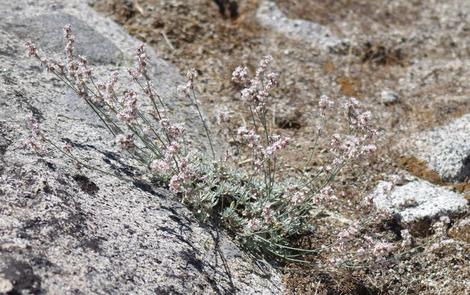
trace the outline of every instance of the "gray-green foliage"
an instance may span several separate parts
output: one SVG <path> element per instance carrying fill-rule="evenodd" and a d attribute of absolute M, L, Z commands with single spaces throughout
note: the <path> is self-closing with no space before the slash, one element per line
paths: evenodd
<path fill-rule="evenodd" d="M 117 145 L 124 151 L 136 159 L 140 166 L 153 178 L 165 183 L 201 220 L 212 220 L 224 227 L 246 248 L 258 254 L 263 254 L 294 261 L 301 261 L 300 254 L 311 251 L 292 247 L 294 237 L 314 232 L 313 210 L 332 195 L 330 185 L 341 168 L 352 159 L 362 156 L 374 149 L 370 142 L 375 131 L 370 126 L 370 112 L 360 112 L 356 99 L 350 99 L 344 106 L 350 132 L 346 135 L 333 134 L 331 144 L 332 162 L 313 173 L 300 172 L 296 175 L 286 177 L 280 171 L 283 165 L 279 156 L 292 140 L 273 133 L 270 109 L 272 102 L 270 93 L 278 86 L 277 75 L 269 71 L 272 58 L 268 56 L 261 60 L 254 76 L 250 78 L 246 67 L 238 67 L 234 72 L 232 80 L 242 86 L 241 98 L 250 115 L 238 129 L 232 130 L 234 125 L 228 125 L 225 133 L 237 146 L 237 151 L 244 151 L 250 158 L 246 161 L 249 165 L 243 166 L 233 160 L 231 150 L 218 157 L 214 148 L 210 128 L 199 106 L 194 85 L 197 75 L 196 71 L 190 71 L 187 76 L 187 83 L 180 88 L 180 94 L 186 96 L 201 120 L 211 148 L 211 156 L 207 156 L 195 147 L 190 145 L 184 136 L 184 126 L 171 121 L 166 115 L 169 111 L 167 104 L 159 95 L 147 73 L 147 57 L 143 46 L 138 47 L 136 67 L 128 70 L 132 83 L 118 95 L 119 77 L 114 72 L 107 81 L 94 76 L 85 58 L 73 54 L 74 39 L 69 25 L 64 30 L 67 43 L 65 64 L 42 57 L 32 43 L 27 44 L 30 56 L 35 57 L 51 73 L 60 79 L 88 104 L 115 137 Z M 319 102 L 319 115 L 324 119 L 326 110 L 331 107 L 331 101 L 324 95 Z M 100 169 L 75 158 L 70 146 L 62 151 L 77 162 L 91 169 Z M 43 139 L 55 147 L 62 149 L 38 131 L 36 126 L 35 139 Z M 150 108 L 143 108 L 139 100 L 145 100 Z M 314 136 L 318 139 L 322 132 L 318 131 Z M 220 121 L 227 121 L 226 113 Z"/>

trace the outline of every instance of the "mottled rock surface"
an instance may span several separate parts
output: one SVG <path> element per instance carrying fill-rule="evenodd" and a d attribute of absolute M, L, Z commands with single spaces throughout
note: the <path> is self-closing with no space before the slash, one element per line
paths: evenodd
<path fill-rule="evenodd" d="M 392 183 L 384 181 L 379 182 L 376 188 L 372 193 L 371 197 L 376 207 L 387 212 L 397 215 L 404 226 L 409 227 L 416 233 L 422 234 L 429 231 L 429 226 L 431 222 L 441 216 L 448 215 L 455 215 L 464 211 L 467 205 L 467 201 L 462 195 L 453 192 L 445 188 L 437 186 L 422 180 L 415 180 L 403 185 L 393 186 Z"/>
<path fill-rule="evenodd" d="M 257 12 L 257 21 L 263 26 L 294 39 L 300 39 L 306 42 L 321 46 L 326 48 L 333 47 L 344 42 L 332 34 L 328 28 L 319 24 L 301 19 L 290 19 L 279 9 L 274 1 L 266 0 L 262 0 Z"/>
<path fill-rule="evenodd" d="M 308 0 L 274 0 L 282 12 L 278 20 L 271 16 L 280 15 L 275 6 L 258 6 L 263 1 L 237 1 L 240 5 L 240 17 L 235 21 L 220 18 L 214 1 L 200 0 L 141 0 L 142 8 L 150 13 L 142 15 L 136 9 L 131 17 L 127 10 L 117 7 L 104 10 L 116 17 L 134 34 L 144 37 L 182 69 L 194 64 L 208 83 L 204 85 L 204 91 L 210 96 L 200 96 L 208 109 L 217 109 L 220 105 L 235 110 L 241 109 L 238 90 L 227 81 L 236 65 L 246 65 L 253 70 L 262 56 L 270 54 L 275 58 L 275 71 L 279 72 L 281 89 L 275 97 L 276 132 L 287 135 L 306 149 L 290 149 L 294 157 L 284 157 L 291 167 L 303 167 L 311 146 L 312 136 L 318 123 L 318 99 L 323 93 L 336 100 L 343 96 L 356 96 L 363 107 L 372 112 L 374 125 L 380 132 L 376 160 L 355 166 L 341 177 L 346 187 L 343 197 L 327 201 L 328 206 L 336 211 L 324 222 L 315 222 L 316 231 L 309 239 L 313 246 L 323 247 L 325 252 L 316 257 L 318 268 L 307 266 L 304 271 L 288 272 L 285 278 L 291 294 L 412 294 L 470 294 L 467 247 L 458 240 L 452 240 L 445 234 L 412 239 L 410 246 L 404 247 L 399 225 L 387 218 L 378 217 L 367 207 L 360 207 L 364 191 L 376 185 L 377 179 L 393 174 L 401 174 L 405 168 L 415 175 L 452 187 L 414 157 L 407 160 L 408 167 L 398 163 L 402 154 L 397 154 L 389 149 L 399 141 L 411 142 L 417 133 L 446 124 L 470 111 L 470 57 L 469 42 L 470 0 L 429 1 L 349 0 L 320 1 Z M 323 26 L 337 38 L 350 40 L 343 50 L 333 50 L 318 45 L 305 34 L 282 30 L 300 19 Z M 335 247 L 328 247 L 328 239 L 336 241 L 338 231 L 350 222 L 335 217 L 346 216 L 349 220 L 367 223 L 340 254 Z M 369 234 L 387 245 L 393 244 L 394 250 L 378 264 L 372 253 L 357 251 Z M 329 135 L 342 131 L 337 116 L 319 141 L 319 151 L 329 149 Z M 330 271 L 326 265 L 339 258 L 363 261 L 366 255 L 368 263 L 357 263 L 357 269 L 346 263 L 338 269 Z M 364 280 L 360 288 L 344 290 L 351 275 Z M 265 26 L 255 12 L 258 7 L 265 8 L 270 26 Z M 458 182 L 452 188 L 469 196 L 462 188 L 465 184 Z M 395 95 L 382 97 L 383 90 L 390 90 L 399 96 L 397 101 Z M 443 249 L 437 250 L 434 243 L 445 241 Z M 174 49 L 162 39 L 162 34 L 166 34 Z M 458 222 L 459 217 L 451 219 L 450 227 Z M 218 99 L 211 99 L 210 93 L 218 93 Z M 97 0 L 114 4 L 116 1 Z M 313 165 L 324 165 L 322 161 Z M 340 279 L 334 279 L 339 273 Z"/>
<path fill-rule="evenodd" d="M 99 81 L 107 80 L 114 71 L 118 71 L 123 79 L 128 76 L 126 69 L 132 66 L 135 60 L 135 50 L 141 43 L 127 34 L 120 26 L 110 20 L 99 17 L 95 11 L 79 1 L 55 2 L 57 1 L 34 1 L 34 5 L 26 1 L 0 2 L 0 16 L 2 20 L 0 27 L 20 41 L 20 45 L 28 40 L 33 40 L 44 53 L 58 59 L 62 58 L 64 53 L 63 26 L 70 22 L 75 36 L 75 47 L 78 54 L 82 54 L 91 62 Z M 205 131 L 197 113 L 189 100 L 179 94 L 177 88 L 185 82 L 174 66 L 159 58 L 153 50 L 146 48 L 149 59 L 149 71 L 158 93 L 171 111 L 168 116 L 176 122 L 187 124 L 186 131 L 188 142 L 204 150 L 209 149 Z M 150 105 L 148 101 L 142 100 L 138 102 L 143 106 Z M 14 52 L 24 49 L 15 44 Z M 221 142 L 216 140 L 215 147 L 222 147 Z"/>
<path fill-rule="evenodd" d="M 31 40 L 38 45 L 37 46 L 46 51 L 59 53 L 64 51 L 63 31 L 57 28 L 63 28 L 66 24 L 70 24 L 74 29 L 77 42 L 75 50 L 77 54 L 88 57 L 93 62 L 102 64 L 117 63 L 118 54 L 122 54 L 115 44 L 97 32 L 85 22 L 80 20 L 73 16 L 66 14 L 52 13 L 31 17 L 25 17 L 15 18 L 8 22 L 2 24 L 2 27 L 17 35 L 20 39 Z"/>
<path fill-rule="evenodd" d="M 438 127 L 421 133 L 415 136 L 412 140 L 413 148 L 409 152 L 421 160 L 424 160 L 431 169 L 435 171 L 446 181 L 464 181 L 470 178 L 470 113 L 454 120 L 445 126 Z"/>
<path fill-rule="evenodd" d="M 65 1 L 60 4 L 53 0 L 33 1 L 0 1 L 0 127 L 0 293 L 23 294 L 214 294 L 280 294 L 284 291 L 279 275 L 270 267 L 256 261 L 243 252 L 222 232 L 212 226 L 199 224 L 188 210 L 163 189 L 155 188 L 141 179 L 131 160 L 112 145 L 113 139 L 87 105 L 68 92 L 59 80 L 43 72 L 36 62 L 25 57 L 23 38 L 31 38 L 44 45 L 47 53 L 54 57 L 60 52 L 61 34 L 46 32 L 61 31 L 62 22 L 69 20 L 86 29 L 77 34 L 77 48 L 82 40 L 100 40 L 110 54 L 105 56 L 98 48 L 82 48 L 95 65 L 97 75 L 107 74 L 119 64 L 127 64 L 131 57 L 126 55 L 139 44 L 121 30 L 119 26 L 92 11 L 81 1 Z M 79 158 L 111 174 L 119 174 L 119 178 L 92 170 L 80 169 L 68 158 L 48 144 L 44 144 L 43 156 L 39 156 L 28 149 L 25 143 L 30 135 L 27 118 L 31 113 L 40 123 L 44 134 L 59 146 L 67 142 L 73 146 L 73 153 Z M 183 80 L 172 66 L 157 58 L 153 52 L 149 52 L 153 68 L 153 75 L 159 82 L 158 88 L 176 111 L 174 115 L 187 122 L 195 124 L 186 104 L 173 98 L 174 88 Z M 197 128 L 192 128 L 192 139 L 204 141 Z"/>
<path fill-rule="evenodd" d="M 380 93 L 381 101 L 382 103 L 386 105 L 390 105 L 398 102 L 400 98 L 398 94 L 396 92 L 389 90 L 384 90 Z"/>

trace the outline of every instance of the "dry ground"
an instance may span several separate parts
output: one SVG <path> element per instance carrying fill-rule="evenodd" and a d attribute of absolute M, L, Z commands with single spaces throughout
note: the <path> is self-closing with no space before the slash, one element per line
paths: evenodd
<path fill-rule="evenodd" d="M 461 1 L 445 1 L 403 0 L 396 1 L 380 0 L 279 0 L 278 5 L 289 17 L 306 19 L 329 27 L 337 36 L 350 39 L 350 45 L 331 53 L 320 50 L 305 40 L 293 40 L 260 27 L 254 18 L 258 0 L 239 0 L 238 18 L 223 17 L 212 0 L 140 0 L 136 6 L 132 1 L 116 0 L 96 0 L 94 6 L 99 10 L 110 15 L 131 33 L 155 48 L 160 56 L 176 65 L 182 72 L 195 67 L 199 72 L 198 90 L 201 102 L 210 113 L 222 106 L 232 109 L 236 117 L 244 115 L 237 88 L 230 80 L 233 69 L 242 63 L 253 70 L 261 56 L 271 54 L 275 60 L 274 69 L 280 73 L 280 90 L 275 93 L 273 109 L 275 131 L 296 140 L 291 153 L 284 155 L 285 173 L 303 165 L 312 141 L 314 128 L 318 122 L 317 102 L 320 95 L 325 94 L 331 97 L 355 96 L 374 113 L 376 125 L 381 132 L 378 152 L 368 161 L 356 163 L 344 171 L 337 179 L 338 199 L 329 203 L 330 212 L 316 219 L 317 231 L 313 236 L 299 238 L 298 244 L 316 249 L 334 244 L 338 231 L 354 221 L 360 221 L 363 226 L 362 234 L 400 245 L 399 226 L 389 217 L 381 215 L 368 206 L 363 206 L 365 196 L 375 185 L 377 181 L 405 169 L 438 184 L 443 184 L 439 177 L 415 159 L 403 158 L 393 146 L 416 132 L 440 125 L 470 111 L 469 56 L 470 21 L 467 14 L 460 11 Z M 439 294 L 463 294 L 469 290 L 468 261 L 468 242 L 463 250 L 451 247 L 430 251 L 434 237 L 416 238 L 415 247 L 403 249 L 385 264 L 378 264 L 372 260 L 354 258 L 354 253 L 363 240 L 352 241 L 344 253 L 335 253 L 326 250 L 317 255 L 306 258 L 314 264 L 284 266 L 285 280 L 291 294 Z M 380 93 L 387 89 L 395 91 L 401 99 L 393 104 L 383 104 Z M 344 128 L 342 118 L 333 113 L 325 134 Z M 320 142 L 320 149 L 313 165 L 323 163 L 329 137 L 325 136 Z M 350 263 L 344 263 L 339 266 L 331 263 L 332 255 L 353 257 Z M 455 186 L 460 191 L 468 191 L 468 185 Z"/>

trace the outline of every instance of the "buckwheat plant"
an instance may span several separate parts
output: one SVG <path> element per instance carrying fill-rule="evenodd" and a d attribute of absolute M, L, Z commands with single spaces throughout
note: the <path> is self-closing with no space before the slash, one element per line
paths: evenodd
<path fill-rule="evenodd" d="M 231 80 L 242 88 L 240 95 L 249 116 L 235 129 L 226 123 L 233 120 L 229 109 L 218 113 L 217 120 L 229 140 L 236 145 L 235 149 L 249 152 L 248 167 L 240 165 L 234 154 L 235 150 L 218 151 L 214 148 L 211 130 L 202 113 L 197 99 L 195 86 L 197 74 L 194 70 L 188 71 L 186 84 L 181 86 L 179 92 L 191 102 L 203 125 L 210 147 L 211 157 L 205 155 L 202 147 L 190 146 L 185 139 L 184 125 L 172 122 L 170 109 L 155 88 L 148 72 L 148 59 L 143 45 L 137 49 L 135 67 L 126 71 L 133 82 L 132 86 L 123 85 L 119 72 L 112 73 L 106 78 L 97 78 L 85 57 L 74 55 L 74 37 L 70 25 L 64 26 L 65 58 L 63 62 L 50 59 L 40 54 L 34 44 L 27 42 L 28 54 L 38 60 L 47 71 L 57 77 L 93 110 L 113 136 L 119 149 L 133 157 L 150 176 L 163 180 L 174 193 L 199 217 L 204 220 L 210 219 L 221 225 L 238 240 L 240 244 L 253 252 L 293 261 L 303 261 L 295 257 L 310 251 L 292 247 L 293 236 L 313 232 L 312 210 L 334 196 L 330 185 L 342 167 L 352 160 L 365 156 L 376 149 L 372 142 L 375 132 L 371 125 L 371 113 L 361 111 L 358 102 L 353 98 L 347 99 L 342 107 L 349 126 L 349 134 L 333 134 L 331 141 L 332 162 L 312 174 L 302 173 L 297 177 L 280 174 L 280 152 L 286 152 L 291 140 L 273 132 L 271 108 L 273 103 L 271 93 L 278 85 L 277 74 L 270 72 L 272 57 L 268 56 L 262 59 L 251 78 L 247 67 L 236 67 Z M 71 145 L 60 147 L 40 132 L 37 122 L 31 122 L 33 135 L 28 143 L 37 150 L 43 141 L 49 143 L 87 168 L 107 172 L 82 162 L 73 156 Z M 324 119 L 327 111 L 334 107 L 334 103 L 326 96 L 321 96 L 319 103 L 319 116 Z M 314 136 L 316 143 L 323 134 L 321 126 Z M 314 149 L 308 161 L 314 157 Z"/>

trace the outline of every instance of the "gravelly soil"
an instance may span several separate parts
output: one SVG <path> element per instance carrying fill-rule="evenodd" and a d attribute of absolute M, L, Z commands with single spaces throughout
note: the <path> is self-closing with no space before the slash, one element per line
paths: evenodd
<path fill-rule="evenodd" d="M 259 26 L 255 16 L 258 0 L 239 1 L 238 17 L 222 16 L 212 0 L 141 0 L 137 6 L 132 1 L 96 0 L 93 5 L 99 10 L 110 15 L 130 32 L 156 49 L 158 54 L 173 63 L 183 72 L 195 67 L 200 73 L 198 88 L 202 104 L 211 113 L 222 105 L 243 116 L 237 87 L 230 82 L 231 73 L 237 65 L 244 64 L 253 70 L 262 55 L 271 54 L 275 60 L 274 69 L 280 72 L 280 89 L 275 95 L 273 127 L 277 132 L 296 139 L 293 153 L 284 155 L 285 166 L 284 173 L 304 164 L 318 118 L 317 102 L 320 95 L 325 94 L 333 98 L 355 96 L 374 114 L 376 125 L 381 132 L 378 152 L 366 162 L 356 163 L 339 175 L 337 183 L 338 197 L 329 204 L 330 213 L 316 221 L 318 229 L 314 236 L 300 238 L 298 243 L 306 247 L 319 248 L 333 244 L 339 230 L 356 220 L 363 225 L 362 233 L 399 246 L 401 237 L 393 219 L 375 212 L 373 208 L 361 205 L 365 197 L 378 181 L 403 169 L 440 185 L 446 184 L 417 159 L 404 158 L 393 147 L 396 143 L 406 140 L 410 134 L 446 123 L 470 111 L 469 65 L 470 3 L 464 0 L 432 1 L 341 0 L 333 1 L 278 0 L 278 6 L 290 17 L 313 21 L 326 26 L 339 37 L 347 39 L 349 45 L 335 52 L 319 49 L 306 40 L 293 40 Z M 314 265 L 285 265 L 285 283 L 293 294 L 440 294 L 464 294 L 469 291 L 468 260 L 468 243 L 438 247 L 435 242 L 447 238 L 431 236 L 416 239 L 414 246 L 402 249 L 382 265 L 373 260 L 359 258 L 354 255 L 362 242 L 359 238 L 350 242 L 345 253 L 335 253 L 326 250 L 317 256 L 307 257 Z M 330 134 L 344 127 L 340 119 L 333 114 L 325 134 Z M 383 104 L 381 95 L 382 90 L 391 90 L 399 96 L 398 102 Z M 322 163 L 328 137 L 324 136 L 320 142 L 320 152 L 312 165 Z M 332 257 L 347 256 L 356 263 L 331 264 Z M 454 185 L 458 191 L 468 192 L 468 184 Z"/>

